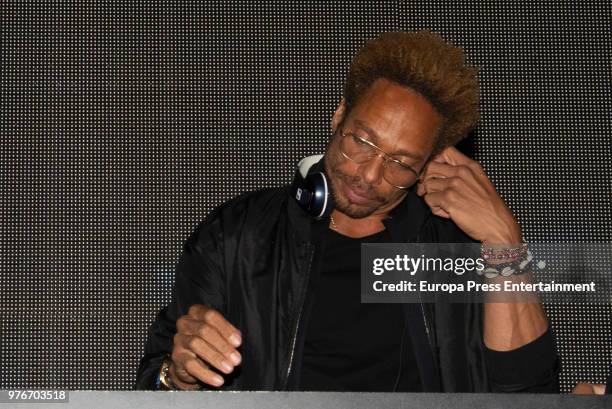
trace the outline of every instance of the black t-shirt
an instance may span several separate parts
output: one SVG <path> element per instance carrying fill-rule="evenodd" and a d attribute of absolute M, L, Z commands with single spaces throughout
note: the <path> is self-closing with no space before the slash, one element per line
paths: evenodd
<path fill-rule="evenodd" d="M 323 236 L 324 250 L 318 282 L 316 287 L 312 309 L 308 319 L 301 370 L 300 390 L 337 391 L 418 391 L 422 390 L 401 304 L 362 304 L 360 298 L 360 257 L 361 243 L 382 243 L 391 241 L 386 229 L 376 234 L 357 239 L 344 236 L 330 229 L 324 229 Z"/>

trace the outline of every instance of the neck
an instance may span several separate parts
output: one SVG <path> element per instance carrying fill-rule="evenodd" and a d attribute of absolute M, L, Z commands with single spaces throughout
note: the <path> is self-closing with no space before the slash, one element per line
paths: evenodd
<path fill-rule="evenodd" d="M 332 210 L 331 217 L 334 223 L 330 223 L 329 227 L 346 236 L 356 238 L 368 236 L 384 230 L 385 228 L 383 221 L 389 213 L 379 214 L 374 214 L 365 218 L 357 219 L 349 216 L 337 210 Z"/>

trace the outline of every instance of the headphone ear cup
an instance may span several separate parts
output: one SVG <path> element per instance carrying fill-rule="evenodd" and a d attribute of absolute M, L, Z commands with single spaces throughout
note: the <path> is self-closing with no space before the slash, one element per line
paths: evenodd
<path fill-rule="evenodd" d="M 328 182 L 322 162 L 323 155 L 312 155 L 301 160 L 298 164 L 290 190 L 291 194 L 301 208 L 306 212 L 315 218 L 320 219 L 329 216 L 333 209 L 333 196 L 331 193 L 331 186 Z"/>
<path fill-rule="evenodd" d="M 321 172 L 315 172 L 309 173 L 304 179 L 298 170 L 295 175 L 291 190 L 292 196 L 303 210 L 312 216 L 318 219 L 328 216 L 331 212 L 333 208 L 333 200 L 326 176 Z"/>
<path fill-rule="evenodd" d="M 330 215 L 332 208 L 332 197 L 326 176 L 321 172 L 313 172 L 305 177 L 305 185 L 311 193 L 311 196 L 309 206 L 309 213 L 318 219 Z"/>

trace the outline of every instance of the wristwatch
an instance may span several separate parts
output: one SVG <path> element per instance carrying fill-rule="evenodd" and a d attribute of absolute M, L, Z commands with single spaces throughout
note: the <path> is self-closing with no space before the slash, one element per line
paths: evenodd
<path fill-rule="evenodd" d="M 167 354 L 163 359 L 161 368 L 158 375 L 158 389 L 165 390 L 176 390 L 178 389 L 171 379 L 169 372 L 170 365 L 172 361 Z"/>

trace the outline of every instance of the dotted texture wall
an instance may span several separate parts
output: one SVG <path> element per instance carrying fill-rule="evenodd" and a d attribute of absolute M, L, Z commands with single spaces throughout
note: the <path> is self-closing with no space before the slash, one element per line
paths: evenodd
<path fill-rule="evenodd" d="M 156 312 L 169 301 L 173 271 L 185 238 L 213 207 L 241 192 L 290 182 L 294 164 L 305 155 L 322 152 L 329 137 L 329 120 L 339 99 L 349 59 L 363 42 L 383 31 L 429 28 L 467 49 L 471 62 L 481 67 L 482 125 L 468 143 L 519 219 L 529 241 L 610 241 L 612 232 L 611 179 L 611 12 L 609 2 L 593 0 L 571 5 L 551 1 L 509 6 L 506 2 L 433 1 L 421 2 L 171 2 L 115 1 L 78 4 L 4 1 L 1 12 L 0 245 L 0 388 L 131 389 L 148 327 Z M 612 358 L 611 305 L 546 305 L 556 332 L 563 361 L 561 388 L 566 393 L 577 380 L 603 382 Z"/>

